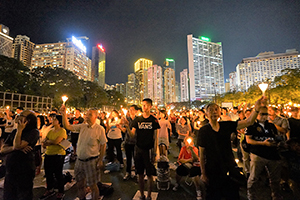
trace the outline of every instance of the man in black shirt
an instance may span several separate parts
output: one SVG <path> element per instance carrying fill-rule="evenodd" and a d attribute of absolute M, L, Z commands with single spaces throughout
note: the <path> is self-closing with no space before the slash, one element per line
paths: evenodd
<path fill-rule="evenodd" d="M 160 127 L 158 121 L 154 116 L 150 114 L 150 110 L 152 106 L 152 99 L 144 99 L 142 102 L 142 108 L 143 112 L 141 116 L 136 117 L 133 122 L 132 127 L 131 134 L 136 135 L 135 158 L 135 163 L 136 171 L 140 178 L 138 178 L 141 197 L 140 199 L 144 199 L 151 200 L 151 195 L 153 184 L 153 175 L 155 175 L 155 168 L 153 164 L 154 163 L 157 149 L 157 131 Z M 144 171 L 146 168 L 146 174 L 148 178 L 148 195 L 146 199 L 144 192 Z"/>
<path fill-rule="evenodd" d="M 264 96 L 255 103 L 255 109 L 247 119 L 238 121 L 218 121 L 221 115 L 220 107 L 214 103 L 207 105 L 207 116 L 210 123 L 202 127 L 199 132 L 197 143 L 200 149 L 200 165 L 202 174 L 201 179 L 207 184 L 207 200 L 213 199 L 214 200 L 220 200 L 223 198 L 230 200 L 239 199 L 239 187 L 233 183 L 227 175 L 228 172 L 233 169 L 236 165 L 232 151 L 230 137 L 232 132 L 249 126 L 255 122 L 260 107 L 266 103 Z"/>
<path fill-rule="evenodd" d="M 257 117 L 257 121 L 251 126 L 247 127 L 246 139 L 247 143 L 251 145 L 250 152 L 250 167 L 250 175 L 247 186 L 248 190 L 248 200 L 254 200 L 258 199 L 257 191 L 259 187 L 259 177 L 266 167 L 269 176 L 270 184 L 272 195 L 272 200 L 278 200 L 282 198 L 279 194 L 280 188 L 280 177 L 281 173 L 280 158 L 277 148 L 276 135 L 278 136 L 276 126 L 272 123 L 268 122 L 268 107 L 263 107 L 259 109 L 259 114 Z"/>

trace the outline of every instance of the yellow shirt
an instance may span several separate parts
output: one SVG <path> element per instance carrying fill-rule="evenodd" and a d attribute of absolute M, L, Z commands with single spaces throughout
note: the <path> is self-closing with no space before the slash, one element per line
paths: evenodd
<path fill-rule="evenodd" d="M 54 144 L 46 147 L 46 155 L 66 155 L 66 151 L 58 144 Z M 64 137 L 62 138 L 67 139 L 67 136 L 66 131 L 63 127 L 62 129 L 56 132 L 55 131 L 54 129 L 51 129 L 47 135 L 46 138 L 50 140 L 56 140 L 57 137 Z"/>

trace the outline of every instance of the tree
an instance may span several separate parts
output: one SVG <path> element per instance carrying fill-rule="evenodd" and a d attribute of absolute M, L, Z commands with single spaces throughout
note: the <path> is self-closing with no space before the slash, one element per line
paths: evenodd
<path fill-rule="evenodd" d="M 18 93 L 25 93 L 29 88 L 29 84 L 28 86 L 29 80 L 29 68 L 23 65 L 23 63 L 15 59 L 0 55 L 0 90 L 3 91 Z"/>

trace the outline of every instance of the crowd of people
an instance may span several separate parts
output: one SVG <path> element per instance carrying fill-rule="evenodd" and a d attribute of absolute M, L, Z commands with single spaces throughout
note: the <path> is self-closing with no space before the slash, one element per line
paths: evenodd
<path fill-rule="evenodd" d="M 244 183 L 247 187 L 247 196 L 249 200 L 258 200 L 261 177 L 265 176 L 271 191 L 271 199 L 276 200 L 282 199 L 281 190 L 293 192 L 296 198 L 300 199 L 300 109 L 296 107 L 291 107 L 288 113 L 277 107 L 268 105 L 266 97 L 261 97 L 250 109 L 246 106 L 234 107 L 230 109 L 211 103 L 200 109 L 175 111 L 168 108 L 159 108 L 152 106 L 152 99 L 144 99 L 140 106 L 132 105 L 127 109 L 114 110 L 110 113 L 102 112 L 93 108 L 84 113 L 80 109 L 76 109 L 74 113 L 68 113 L 64 104 L 57 110 L 53 110 L 48 116 L 18 107 L 15 113 L 9 109 L 0 114 L 0 134 L 1 156 L 5 158 L 3 164 L 6 168 L 3 199 L 32 199 L 33 178 L 44 168 L 47 185 L 46 193 L 39 199 L 46 199 L 54 195 L 59 199 L 64 199 L 64 185 L 62 172 L 66 154 L 66 148 L 61 144 L 69 139 L 72 146 L 72 152 L 70 162 L 75 161 L 74 171 L 79 199 L 85 199 L 86 191 L 88 186 L 94 200 L 99 198 L 99 190 L 97 185 L 100 181 L 101 170 L 105 170 L 105 165 L 116 163 L 121 169 L 125 167 L 124 182 L 137 176 L 140 193 L 140 199 L 150 200 L 154 184 L 153 176 L 157 174 L 155 164 L 160 158 L 169 161 L 168 157 L 173 156 L 177 158 L 175 182 L 173 190 L 178 191 L 182 183 L 181 177 L 186 176 L 191 177 L 195 186 L 197 200 L 240 199 L 239 188 Z M 178 149 L 178 154 L 170 155 L 170 142 L 176 141 Z M 145 193 L 145 175 L 147 175 L 147 197 Z M 237 159 L 242 165 L 242 171 L 237 164 Z M 235 174 L 242 175 L 235 178 Z"/>

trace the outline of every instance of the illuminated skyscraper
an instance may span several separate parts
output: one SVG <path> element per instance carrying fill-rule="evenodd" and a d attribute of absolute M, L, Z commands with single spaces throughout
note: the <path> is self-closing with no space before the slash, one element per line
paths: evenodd
<path fill-rule="evenodd" d="M 128 75 L 128 82 L 126 84 L 126 93 L 127 103 L 130 104 L 137 104 L 137 102 L 135 98 L 135 75 L 136 74 L 132 73 Z"/>
<path fill-rule="evenodd" d="M 210 41 L 210 39 L 202 36 L 200 38 L 196 38 L 191 35 L 187 35 L 188 55 L 189 74 L 190 82 L 190 101 L 199 100 L 212 100 L 216 94 L 221 94 L 225 92 L 224 74 L 223 63 L 222 45 L 220 42 L 216 43 Z"/>
<path fill-rule="evenodd" d="M 148 95 L 147 97 L 153 100 L 154 105 L 161 105 L 164 103 L 163 100 L 163 80 L 162 71 L 162 67 L 157 65 L 152 65 L 154 66 L 149 67 L 147 71 L 148 75 Z"/>
<path fill-rule="evenodd" d="M 92 81 L 97 82 L 99 86 L 104 87 L 105 83 L 105 72 L 106 56 L 104 47 L 100 44 L 99 44 L 95 47 L 93 47 L 92 52 Z"/>
<path fill-rule="evenodd" d="M 67 42 L 63 42 L 43 44 L 37 44 L 33 53 L 31 65 L 32 68 L 43 67 L 60 67 L 71 71 L 81 79 L 87 80 L 91 81 L 91 61 L 86 55 L 86 47 L 82 44 L 80 40 L 79 40 L 72 36 L 72 39 L 68 38 Z"/>
<path fill-rule="evenodd" d="M 244 58 L 241 63 L 238 64 L 236 68 L 236 82 L 238 89 L 243 91 L 247 90 L 252 85 L 259 82 L 265 81 L 268 79 L 273 81 L 276 76 L 282 76 L 282 70 L 288 68 L 294 69 L 296 68 L 300 68 L 300 53 L 295 49 L 289 49 L 284 53 L 279 53 L 275 55 L 273 51 L 269 52 L 264 52 L 260 53 L 255 57 Z"/>
<path fill-rule="evenodd" d="M 6 56 L 8 57 L 12 57 L 12 50 L 13 38 L 9 36 L 9 28 L 2 24 L 0 24 L 0 55 Z"/>
<path fill-rule="evenodd" d="M 166 68 L 164 72 L 164 97 L 165 103 L 170 104 L 168 103 L 176 102 L 176 98 L 175 85 L 176 87 L 175 78 L 175 70 L 172 68 Z"/>
<path fill-rule="evenodd" d="M 180 73 L 180 84 L 181 98 L 181 102 L 185 102 L 189 101 L 189 92 L 188 77 L 188 73 L 187 69 L 185 69 L 181 72 Z"/>
<path fill-rule="evenodd" d="M 31 62 L 32 56 L 35 46 L 36 45 L 32 42 L 31 42 L 29 37 L 20 35 L 17 35 L 17 36 L 14 41 L 13 46 L 13 57 L 18 60 L 22 62 L 23 62 L 24 65 L 30 68 L 31 66 Z"/>
<path fill-rule="evenodd" d="M 147 88 L 148 83 L 147 70 L 149 67 L 153 65 L 153 61 L 144 58 L 140 58 L 135 62 L 134 67 L 136 79 L 135 80 L 135 96 L 138 101 L 139 104 L 143 99 L 148 97 L 147 93 L 148 91 L 148 86 Z"/>

